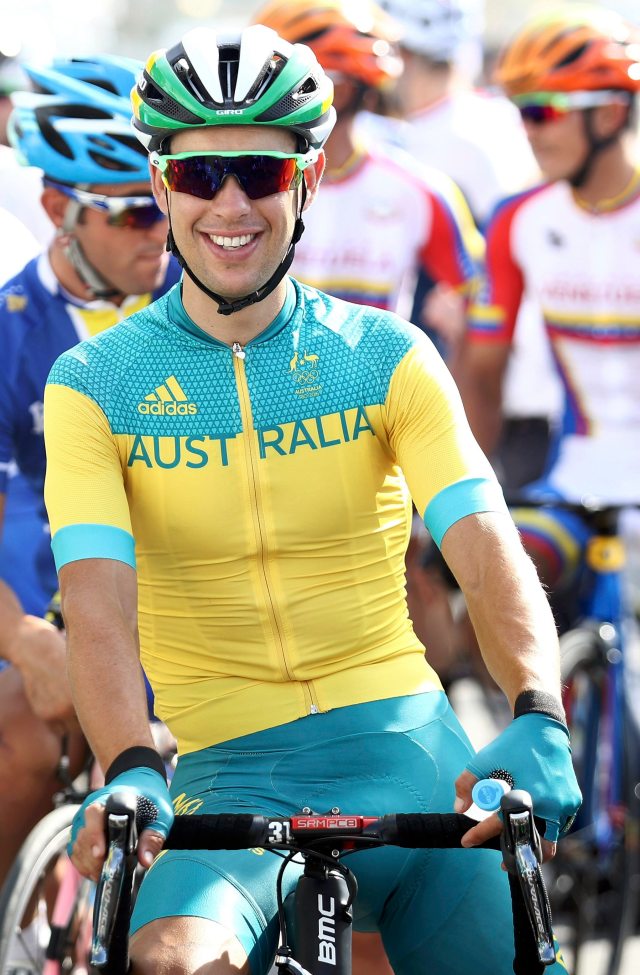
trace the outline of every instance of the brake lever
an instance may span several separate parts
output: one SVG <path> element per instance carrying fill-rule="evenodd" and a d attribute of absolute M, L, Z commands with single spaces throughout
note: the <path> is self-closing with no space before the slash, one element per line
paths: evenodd
<path fill-rule="evenodd" d="M 544 965 L 551 965 L 556 959 L 550 905 L 541 869 L 542 857 L 541 839 L 534 822 L 531 796 L 522 790 L 512 790 L 503 796 L 500 803 L 504 826 L 500 839 L 503 861 L 508 872 L 518 880 L 533 933 L 539 960 Z"/>
<path fill-rule="evenodd" d="M 123 901 L 129 902 L 136 861 L 137 832 L 136 823 L 136 799 L 124 792 L 113 794 L 107 798 L 105 809 L 105 827 L 107 843 L 107 852 L 96 891 L 90 961 L 95 968 L 102 969 L 109 964 L 111 947 L 118 914 L 123 908 Z"/>

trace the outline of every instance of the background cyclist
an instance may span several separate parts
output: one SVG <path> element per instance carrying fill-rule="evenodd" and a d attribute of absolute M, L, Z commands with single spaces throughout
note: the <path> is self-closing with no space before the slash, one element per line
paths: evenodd
<path fill-rule="evenodd" d="M 324 161 L 320 152 L 332 128 L 331 85 L 311 52 L 256 24 L 236 36 L 195 28 L 171 49 L 152 54 L 134 95 L 135 127 L 152 152 L 154 191 L 171 222 L 170 241 L 186 272 L 181 286 L 127 322 L 61 356 L 51 374 L 46 393 L 47 501 L 60 576 L 75 701 L 91 742 L 107 772 L 108 791 L 127 786 L 153 799 L 160 812 L 153 829 L 144 831 L 138 854 L 148 864 L 174 816 L 171 801 L 149 733 L 138 661 L 138 641 L 160 712 L 181 742 L 172 796 L 193 799 L 201 811 L 327 805 L 385 810 L 454 804 L 467 808 L 475 776 L 508 765 L 519 785 L 530 787 L 547 826 L 548 853 L 579 802 L 560 705 L 556 632 L 544 593 L 520 544 L 490 467 L 472 439 L 452 379 L 423 333 L 390 313 L 333 299 L 285 276 L 304 210 L 316 195 Z M 396 975 L 423 972 L 425 953 L 454 971 L 511 972 L 513 946 L 506 880 L 490 854 L 399 852 L 390 849 L 352 857 L 360 885 L 356 925 L 381 930 Z M 266 971 L 275 950 L 274 858 L 239 853 L 184 856 L 170 852 L 157 859 L 137 897 L 132 944 L 135 971 Z M 474 756 L 410 627 L 404 595 L 404 554 L 411 516 L 400 464 L 470 603 L 485 655 L 518 715 L 493 745 Z M 103 853 L 101 792 L 76 820 L 72 856 L 82 870 L 96 877 Z M 496 817 L 474 828 L 467 843 L 501 827 Z M 300 359 L 313 363 L 315 375 L 300 381 Z M 491 931 L 484 910 L 491 889 Z"/>
<path fill-rule="evenodd" d="M 256 12 L 253 20 L 273 28 L 288 41 L 308 44 L 334 83 L 337 122 L 326 148 L 326 167 L 323 177 L 323 193 L 307 217 L 305 234 L 297 247 L 293 273 L 300 280 L 340 298 L 408 314 L 417 272 L 423 267 L 445 292 L 453 290 L 465 298 L 473 291 L 484 246 L 458 189 L 441 173 L 416 164 L 414 158 L 363 132 L 357 125 L 362 110 L 383 106 L 403 69 L 396 45 L 397 27 L 376 5 L 363 2 L 356 6 L 337 0 L 272 0 Z"/>
<path fill-rule="evenodd" d="M 576 500 L 588 496 L 615 503 L 637 500 L 640 474 L 640 396 L 636 377 L 640 358 L 640 291 L 637 285 L 637 230 L 640 213 L 640 179 L 635 141 L 636 94 L 640 86 L 639 34 L 618 15 L 604 8 L 567 5 L 527 23 L 506 48 L 497 67 L 497 80 L 520 110 L 533 151 L 549 183 L 503 202 L 488 228 L 487 284 L 481 301 L 472 312 L 466 351 L 466 407 L 481 445 L 490 452 L 499 434 L 502 380 L 509 359 L 517 312 L 526 291 L 541 310 L 564 395 L 563 417 L 546 472 L 536 491 Z M 545 582 L 558 592 L 571 593 L 581 565 L 585 531 L 577 516 L 521 509 L 516 514 L 520 530 Z M 566 625 L 576 607 L 570 602 L 557 619 Z"/>
<path fill-rule="evenodd" d="M 62 635 L 40 617 L 57 586 L 42 497 L 45 467 L 42 406 L 46 376 L 56 356 L 82 339 L 109 327 L 146 304 L 177 278 L 175 265 L 167 276 L 169 255 L 164 252 L 167 223 L 151 197 L 146 154 L 131 133 L 129 92 L 141 65 L 124 58 L 105 58 L 60 60 L 49 69 L 28 69 L 36 91 L 14 95 L 13 142 L 27 163 L 44 170 L 42 205 L 58 230 L 51 246 L 5 285 L 0 293 L 0 525 L 10 462 L 17 461 L 26 495 L 10 499 L 0 558 L 0 658 L 6 663 L 0 673 L 0 736 L 3 743 L 0 782 L 3 801 L 0 811 L 0 882 L 30 827 L 50 808 L 51 796 L 60 787 L 56 773 L 63 731 L 69 730 L 76 767 L 84 743 L 74 718 L 65 668 L 65 649 Z"/>

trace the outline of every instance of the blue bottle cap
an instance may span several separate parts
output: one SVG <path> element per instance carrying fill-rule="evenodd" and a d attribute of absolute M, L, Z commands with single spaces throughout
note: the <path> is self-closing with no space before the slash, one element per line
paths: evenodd
<path fill-rule="evenodd" d="M 503 781 L 498 779 L 481 779 L 473 786 L 472 793 L 472 798 L 478 808 L 487 811 L 494 811 L 500 807 L 500 801 L 503 795 L 509 791 L 509 785 Z"/>

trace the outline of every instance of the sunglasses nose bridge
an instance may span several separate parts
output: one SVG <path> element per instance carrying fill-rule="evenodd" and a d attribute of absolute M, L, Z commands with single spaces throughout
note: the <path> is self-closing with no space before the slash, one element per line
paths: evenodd
<path fill-rule="evenodd" d="M 251 201 L 247 194 L 242 182 L 232 166 L 232 160 L 228 160 L 225 164 L 219 184 L 210 202 L 218 206 L 228 204 L 232 205 L 236 210 L 240 204 L 244 210 L 250 209 Z"/>

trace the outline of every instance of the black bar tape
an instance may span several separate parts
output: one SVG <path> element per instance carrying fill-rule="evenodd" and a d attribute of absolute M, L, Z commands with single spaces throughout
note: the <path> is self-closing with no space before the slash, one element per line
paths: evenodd
<path fill-rule="evenodd" d="M 249 849 L 267 844 L 269 833 L 269 820 L 265 817 L 249 814 L 214 814 L 200 815 L 177 815 L 164 845 L 166 849 L 196 850 L 201 849 Z"/>
<path fill-rule="evenodd" d="M 119 775 L 132 769 L 142 767 L 149 768 L 159 773 L 166 782 L 166 771 L 164 763 L 160 755 L 154 748 L 142 746 L 134 746 L 123 751 L 116 757 L 107 770 L 105 777 L 105 785 L 109 784 Z"/>
<path fill-rule="evenodd" d="M 551 693 L 539 690 L 525 690 L 518 695 L 514 707 L 514 719 L 528 713 L 539 713 L 544 714 L 567 726 L 566 716 L 561 701 Z"/>
<path fill-rule="evenodd" d="M 385 843 L 408 848 L 421 848 L 444 849 L 459 848 L 462 837 L 468 830 L 477 825 L 476 821 L 462 814 L 431 814 L 411 813 L 382 816 L 380 834 Z M 490 848 L 499 849 L 499 837 L 493 837 L 481 845 Z"/>

